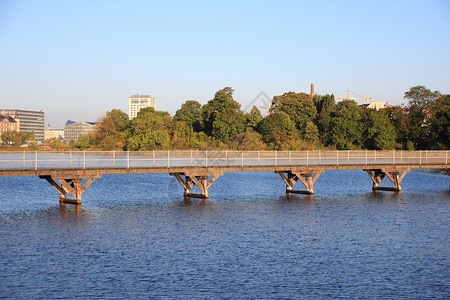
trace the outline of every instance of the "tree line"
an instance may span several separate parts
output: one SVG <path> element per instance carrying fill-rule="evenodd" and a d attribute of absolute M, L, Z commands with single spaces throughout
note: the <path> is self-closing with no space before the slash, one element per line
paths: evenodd
<path fill-rule="evenodd" d="M 289 92 L 273 97 L 269 115 L 262 116 L 260 110 L 255 106 L 247 113 L 243 112 L 239 103 L 233 99 L 233 88 L 226 87 L 216 92 L 214 97 L 204 105 L 194 100 L 185 101 L 172 118 L 168 112 L 147 108 L 141 109 L 136 118 L 129 120 L 128 115 L 122 111 L 114 109 L 106 113 L 96 124 L 95 128 L 89 135 L 81 136 L 78 143 L 73 142 L 66 144 L 55 139 L 49 142 L 50 146 L 58 150 L 65 148 L 142 151 L 164 149 L 225 149 L 248 150 L 290 150 L 313 149 L 404 149 L 408 150 L 421 149 L 449 149 L 450 144 L 450 95 L 442 95 L 437 91 L 432 91 L 423 86 L 415 86 L 405 93 L 404 98 L 409 102 L 404 106 L 392 106 L 379 110 L 365 109 L 352 100 L 335 101 L 334 95 L 317 95 L 313 97 L 306 93 Z"/>

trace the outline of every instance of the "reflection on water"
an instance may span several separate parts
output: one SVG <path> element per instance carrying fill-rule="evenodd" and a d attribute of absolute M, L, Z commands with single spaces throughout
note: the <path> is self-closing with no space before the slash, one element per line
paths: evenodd
<path fill-rule="evenodd" d="M 290 201 L 299 201 L 299 200 L 307 202 L 313 202 L 314 200 L 314 195 L 310 194 L 306 195 L 300 195 L 292 193 L 286 193 L 286 197 L 285 198 Z"/>
<path fill-rule="evenodd" d="M 60 201 L 59 206 L 62 218 L 76 218 L 81 216 L 82 210 L 82 206 L 80 205 L 67 204 L 63 202 Z"/>
<path fill-rule="evenodd" d="M 206 207 L 209 203 L 208 199 L 201 199 L 188 197 L 184 197 L 184 199 L 178 202 L 178 205 L 184 207 L 189 207 L 194 205 L 202 207 Z"/>
<path fill-rule="evenodd" d="M 159 298 L 191 299 L 242 298 L 448 298 L 450 271 L 449 203 L 448 176 L 420 172 L 408 174 L 403 183 L 403 192 L 371 192 L 371 180 L 362 172 L 352 171 L 339 176 L 332 172 L 325 172 L 315 184 L 316 195 L 286 195 L 283 183 L 275 173 L 239 174 L 226 174 L 211 187 L 209 200 L 184 199 L 182 187 L 167 174 L 106 175 L 99 179 L 84 193 L 82 206 L 58 203 L 58 194 L 43 181 L 31 177 L 0 178 L 0 298 Z"/>
<path fill-rule="evenodd" d="M 377 200 L 381 201 L 392 200 L 398 200 L 403 198 L 403 196 L 402 192 L 394 191 L 388 192 L 384 192 L 377 190 L 376 190 L 366 194 L 368 200 Z"/>

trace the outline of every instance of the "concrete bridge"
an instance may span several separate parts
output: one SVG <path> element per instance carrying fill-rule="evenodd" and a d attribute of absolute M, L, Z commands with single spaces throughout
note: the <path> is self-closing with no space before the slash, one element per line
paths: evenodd
<path fill-rule="evenodd" d="M 449 151 L 420 151 L 384 150 L 380 151 L 364 150 L 345 150 L 341 151 L 331 150 L 275 151 L 235 151 L 231 150 L 215 151 L 185 150 L 187 151 L 149 151 L 145 152 L 107 151 L 29 152 L 0 152 L 0 176 L 38 176 L 51 184 L 59 193 L 61 202 L 81 204 L 81 195 L 95 180 L 105 174 L 160 173 L 168 173 L 174 176 L 184 188 L 184 197 L 209 198 L 208 190 L 217 179 L 226 172 L 271 171 L 278 173 L 286 185 L 286 193 L 295 193 L 314 194 L 313 186 L 319 176 L 327 170 L 361 169 L 367 172 L 373 183 L 372 190 L 380 190 L 401 191 L 401 182 L 410 169 L 444 169 L 450 174 L 448 162 L 450 155 Z M 299 181 L 304 185 L 305 189 L 296 191 L 293 186 Z M 381 181 L 387 177 L 393 186 L 381 186 Z M 200 189 L 199 193 L 190 192 L 196 186 Z M 75 199 L 67 198 L 70 193 Z"/>

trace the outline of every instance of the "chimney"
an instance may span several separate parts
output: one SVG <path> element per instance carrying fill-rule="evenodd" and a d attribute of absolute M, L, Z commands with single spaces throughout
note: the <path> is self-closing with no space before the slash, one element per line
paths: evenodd
<path fill-rule="evenodd" d="M 313 98 L 315 94 L 314 89 L 314 84 L 311 84 L 311 98 Z"/>

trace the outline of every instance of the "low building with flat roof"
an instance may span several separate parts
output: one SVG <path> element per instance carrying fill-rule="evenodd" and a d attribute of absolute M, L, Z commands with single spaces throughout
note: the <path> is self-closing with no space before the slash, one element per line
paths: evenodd
<path fill-rule="evenodd" d="M 45 141 L 47 141 L 53 138 L 56 138 L 60 140 L 64 140 L 64 130 L 62 129 L 49 129 L 45 130 Z"/>

